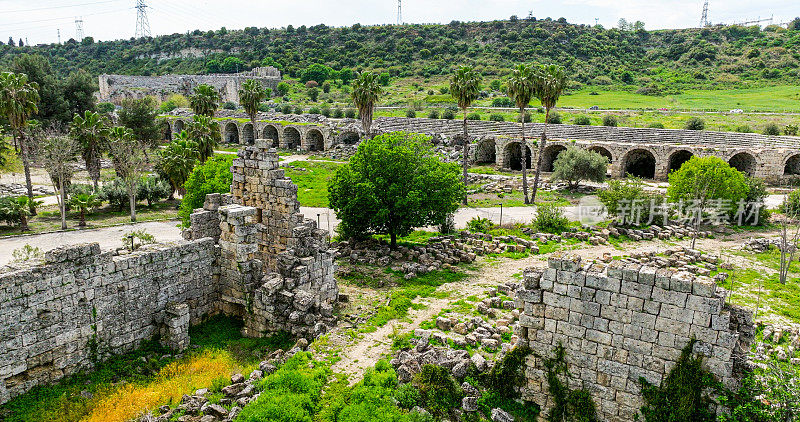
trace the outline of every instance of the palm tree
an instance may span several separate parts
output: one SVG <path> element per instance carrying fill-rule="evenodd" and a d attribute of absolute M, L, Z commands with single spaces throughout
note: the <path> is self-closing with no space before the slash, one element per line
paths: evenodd
<path fill-rule="evenodd" d="M 182 131 L 163 149 L 160 152 L 160 159 L 156 167 L 158 171 L 163 177 L 169 181 L 172 188 L 169 199 L 173 199 L 176 190 L 183 195 L 185 192 L 184 185 L 199 158 L 198 144 L 192 140 L 187 131 Z"/>
<path fill-rule="evenodd" d="M 202 164 L 214 154 L 214 150 L 222 140 L 222 136 L 219 123 L 209 116 L 195 115 L 192 120 L 188 125 L 187 131 L 191 139 L 198 144 L 199 159 Z"/>
<path fill-rule="evenodd" d="M 543 159 L 543 154 L 546 143 L 546 134 L 550 111 L 554 108 L 559 98 L 565 90 L 567 82 L 566 74 L 563 67 L 555 65 L 543 65 L 537 70 L 534 80 L 534 96 L 539 99 L 546 112 L 544 126 L 539 147 L 537 161 L 537 165 L 531 198 L 531 202 L 534 202 L 538 187 Z"/>
<path fill-rule="evenodd" d="M 463 134 L 464 142 L 462 158 L 463 178 L 464 187 L 468 185 L 468 166 L 469 142 L 467 126 L 467 111 L 473 102 L 479 98 L 482 78 L 481 75 L 472 68 L 467 66 L 460 66 L 453 75 L 450 82 L 450 93 L 457 101 L 459 107 L 463 112 Z M 462 204 L 467 205 L 467 197 L 465 193 Z"/>
<path fill-rule="evenodd" d="M 32 201 L 26 196 L 18 196 L 20 197 L 13 198 L 9 197 L 0 202 L 0 213 L 8 222 L 18 222 L 20 226 L 20 231 L 29 231 L 28 218 L 31 215 L 35 215 L 35 208 L 42 203 L 39 201 Z"/>
<path fill-rule="evenodd" d="M 524 126 L 525 120 L 525 110 L 533 97 L 534 77 L 535 73 L 533 67 L 523 64 L 521 64 L 512 70 L 507 82 L 507 95 L 513 100 L 520 111 L 520 116 L 522 140 L 522 149 L 521 159 L 523 190 L 525 204 L 529 204 L 528 195 L 527 170 L 527 155 L 528 149 L 525 134 L 525 130 Z"/>
<path fill-rule="evenodd" d="M 84 160 L 87 170 L 93 182 L 94 190 L 96 193 L 99 188 L 99 184 L 101 165 L 100 159 L 103 153 L 107 148 L 108 129 L 106 120 L 101 114 L 86 110 L 83 116 L 76 114 L 73 119 L 71 127 L 71 135 L 80 143 L 81 155 Z"/>
<path fill-rule="evenodd" d="M 369 137 L 373 116 L 374 108 L 379 96 L 383 94 L 383 89 L 379 81 L 379 75 L 374 72 L 363 72 L 357 76 L 353 83 L 351 96 L 354 103 L 359 112 L 359 117 L 361 121 L 365 136 Z"/>
<path fill-rule="evenodd" d="M 221 101 L 220 93 L 212 86 L 205 84 L 201 84 L 194 88 L 194 93 L 189 97 L 190 106 L 196 115 L 200 115 L 213 117 L 213 116 Z"/>
<path fill-rule="evenodd" d="M 30 205 L 30 213 L 35 216 L 36 212 L 33 203 L 33 192 L 30 171 L 30 158 L 31 148 L 24 135 L 24 130 L 27 126 L 29 117 L 33 114 L 38 113 L 38 103 L 40 99 L 38 90 L 39 86 L 34 82 L 28 82 L 28 75 L 8 72 L 2 72 L 0 76 L 0 111 L 6 117 L 11 128 L 15 145 L 19 145 L 26 181 L 27 192 Z"/>
<path fill-rule="evenodd" d="M 256 80 L 248 80 L 243 83 L 241 88 L 239 91 L 240 102 L 246 112 L 250 118 L 253 126 L 253 130 L 255 130 L 255 121 L 261 102 L 266 98 L 267 94 L 260 82 Z"/>
<path fill-rule="evenodd" d="M 85 217 L 87 212 L 101 205 L 102 201 L 94 194 L 79 193 L 71 196 L 70 201 L 71 206 L 79 211 L 80 218 L 79 223 L 79 227 L 86 227 L 86 222 Z"/>

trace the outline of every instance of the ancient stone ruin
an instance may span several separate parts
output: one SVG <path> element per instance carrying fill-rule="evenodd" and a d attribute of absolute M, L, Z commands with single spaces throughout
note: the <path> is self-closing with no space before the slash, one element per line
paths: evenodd
<path fill-rule="evenodd" d="M 297 189 L 278 167 L 278 155 L 261 144 L 240 150 L 238 159 L 234 160 L 232 195 L 209 195 L 203 208 L 191 215 L 192 227 L 184 233 L 187 240 L 167 245 L 149 245 L 127 255 L 101 251 L 98 244 L 76 245 L 46 252 L 44 261 L 0 268 L 0 319 L 4 324 L 0 334 L 0 404 L 38 385 L 53 382 L 91 366 L 110 355 L 130 351 L 157 335 L 165 345 L 180 350 L 188 345 L 188 327 L 210 315 L 222 313 L 240 317 L 245 321 L 244 335 L 261 336 L 277 330 L 286 330 L 298 336 L 311 338 L 325 331 L 335 322 L 333 307 L 338 297 L 338 287 L 334 278 L 333 251 L 328 249 L 327 232 L 316 228 L 316 222 L 302 218 L 296 196 Z"/>
<path fill-rule="evenodd" d="M 593 262 L 583 263 L 578 255 L 565 254 L 550 257 L 547 270 L 528 269 L 524 274 L 523 287 L 517 291 L 517 304 L 521 310 L 519 325 L 520 343 L 529 345 L 534 353 L 528 358 L 526 398 L 541 405 L 546 414 L 553 404 L 548 385 L 544 359 L 552 357 L 557 345 L 563 345 L 571 378 L 567 381 L 570 388 L 584 388 L 590 393 L 604 421 L 632 421 L 641 406 L 640 377 L 655 385 L 660 385 L 664 377 L 675 364 L 682 350 L 693 336 L 697 341 L 693 349 L 706 356 L 705 365 L 715 376 L 729 386 L 734 386 L 745 369 L 750 345 L 754 339 L 752 314 L 748 310 L 726 304 L 723 291 L 718 291 L 713 279 L 670 268 L 657 268 L 616 261 L 606 264 Z"/>

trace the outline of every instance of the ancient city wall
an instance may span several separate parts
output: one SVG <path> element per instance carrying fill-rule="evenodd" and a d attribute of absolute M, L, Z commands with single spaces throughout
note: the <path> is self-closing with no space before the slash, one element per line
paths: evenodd
<path fill-rule="evenodd" d="M 169 345 L 175 348 L 186 348 L 186 332 L 189 322 L 211 312 L 216 302 L 216 247 L 212 239 L 207 238 L 194 241 L 148 248 L 127 255 L 113 256 L 113 252 L 101 252 L 98 244 L 76 245 L 47 252 L 43 262 L 20 269 L 6 266 L 0 274 L 0 388 L 0 404 L 5 402 L 37 385 L 54 381 L 88 367 L 110 353 L 121 353 L 134 349 L 157 334 Z"/>
<path fill-rule="evenodd" d="M 142 98 L 146 96 L 154 96 L 163 100 L 173 94 L 189 95 L 194 87 L 201 84 L 207 84 L 213 86 L 219 90 L 224 101 L 239 102 L 238 92 L 242 83 L 249 79 L 259 80 L 265 88 L 270 88 L 274 93 L 281 78 L 280 72 L 275 67 L 263 67 L 247 72 L 232 74 L 195 75 L 134 76 L 130 75 L 99 75 L 99 97 L 101 101 L 119 102 L 127 98 Z"/>
<path fill-rule="evenodd" d="M 572 388 L 583 388 L 589 391 L 604 421 L 632 421 L 641 404 L 639 377 L 659 386 L 692 336 L 697 339 L 694 350 L 706 356 L 705 364 L 716 377 L 730 386 L 735 385 L 754 335 L 752 316 L 749 311 L 726 305 L 713 280 L 668 268 L 662 269 L 614 261 L 609 264 L 583 263 L 577 255 L 564 254 L 549 259 L 547 270 L 528 269 L 524 274 L 524 287 L 517 292 L 518 305 L 522 311 L 520 317 L 520 341 L 529 345 L 534 353 L 528 358 L 526 398 L 537 403 L 547 411 L 553 404 L 548 391 L 544 359 L 551 357 L 559 344 L 564 346 L 571 379 L 567 380 Z"/>

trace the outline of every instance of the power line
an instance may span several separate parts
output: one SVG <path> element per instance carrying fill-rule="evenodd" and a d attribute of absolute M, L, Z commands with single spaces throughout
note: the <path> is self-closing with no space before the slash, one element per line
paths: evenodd
<path fill-rule="evenodd" d="M 19 26 L 23 26 L 25 29 L 30 28 L 29 24 L 34 23 L 46 22 L 63 21 L 72 20 L 76 17 L 72 16 L 68 16 L 55 18 L 42 19 L 26 21 L 16 21 L 10 24 L 0 25 L 0 29 L 8 29 L 12 27 Z M 83 15 L 83 17 L 100 15 L 113 13 L 117 13 L 129 10 L 133 8 L 126 8 L 124 9 L 118 9 L 105 11 Z M 47 27 L 45 26 L 37 26 L 40 27 Z"/>
<path fill-rule="evenodd" d="M 137 0 L 137 4 L 135 8 L 137 9 L 137 17 L 135 37 L 138 38 L 151 36 L 151 31 L 146 9 L 147 7 L 144 0 Z"/>
<path fill-rule="evenodd" d="M 118 2 L 122 0 L 105 0 L 103 1 L 99 1 L 79 4 L 58 6 L 45 7 L 26 9 L 19 9 L 4 11 L 0 11 L 0 14 L 4 14 L 17 13 L 37 11 L 48 10 L 60 9 L 65 8 L 70 8 L 84 6 Z"/>

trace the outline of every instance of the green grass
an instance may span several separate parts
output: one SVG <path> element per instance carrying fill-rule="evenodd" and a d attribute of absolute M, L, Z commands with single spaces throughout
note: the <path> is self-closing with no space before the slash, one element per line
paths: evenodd
<path fill-rule="evenodd" d="M 284 167 L 286 176 L 290 178 L 294 184 L 298 185 L 298 200 L 301 206 L 312 207 L 328 207 L 328 182 L 333 176 L 336 170 L 344 164 L 337 162 L 295 161 Z"/>
<path fill-rule="evenodd" d="M 780 265 L 780 253 L 776 250 L 758 254 L 739 254 L 743 256 L 750 256 L 755 261 L 775 271 L 773 274 L 760 269 L 746 268 L 736 268 L 730 271 L 726 271 L 729 275 L 729 280 L 719 283 L 720 286 L 733 291 L 729 299 L 730 302 L 748 307 L 754 310 L 760 306 L 759 314 L 760 318 L 765 314 L 772 314 L 787 318 L 796 323 L 800 322 L 800 275 L 796 272 L 798 268 L 797 261 L 792 264 L 786 285 L 780 283 L 777 271 Z M 762 298 L 759 306 L 759 296 Z"/>

